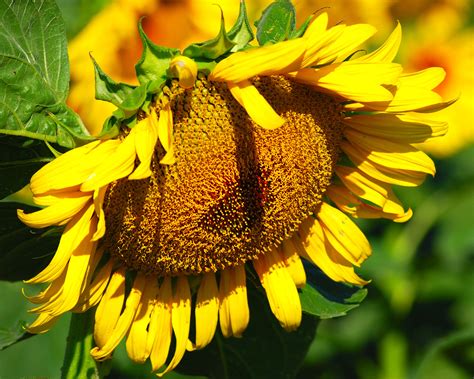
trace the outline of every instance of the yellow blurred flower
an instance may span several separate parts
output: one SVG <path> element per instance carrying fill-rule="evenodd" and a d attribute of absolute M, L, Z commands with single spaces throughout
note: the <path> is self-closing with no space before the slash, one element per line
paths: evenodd
<path fill-rule="evenodd" d="M 435 90 L 446 99 L 459 98 L 455 104 L 433 116 L 449 122 L 450 128 L 447 134 L 441 138 L 423 144 L 423 149 L 439 157 L 449 156 L 467 145 L 474 143 L 474 28 L 462 28 L 464 15 L 450 5 L 433 6 L 418 19 L 414 29 L 407 36 L 407 43 L 401 55 L 401 59 L 408 70 L 415 71 L 434 65 L 445 68 L 446 74 L 446 80 Z"/>

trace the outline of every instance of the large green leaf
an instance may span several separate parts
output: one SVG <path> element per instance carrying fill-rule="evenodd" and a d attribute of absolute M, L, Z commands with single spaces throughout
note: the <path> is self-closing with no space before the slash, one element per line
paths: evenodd
<path fill-rule="evenodd" d="M 0 0 L 0 133 L 49 141 L 72 149 L 79 141 L 89 139 L 88 134 L 79 117 L 64 104 L 68 93 L 69 75 L 65 28 L 58 8 L 53 0 L 25 0 L 21 1 L 7 0 Z"/>
<path fill-rule="evenodd" d="M 246 330 L 241 338 L 223 338 L 219 329 L 212 343 L 202 351 L 186 354 L 177 370 L 189 374 L 206 375 L 211 378 L 236 379 L 244 378 L 255 379 L 279 379 L 295 377 L 298 370 L 314 337 L 318 322 L 316 318 L 304 314 L 300 327 L 295 332 L 286 332 L 279 324 L 270 310 L 268 302 L 264 294 L 254 286 L 250 284 L 248 288 L 249 295 L 250 321 Z"/>
<path fill-rule="evenodd" d="M 296 12 L 291 0 L 277 0 L 272 3 L 264 10 L 260 19 L 255 23 L 257 27 L 257 39 L 260 45 L 264 45 L 268 43 L 276 43 L 290 38 L 294 31 L 296 24 Z"/>
<path fill-rule="evenodd" d="M 20 321 L 13 327 L 8 329 L 0 328 L 0 351 L 1 351 L 17 343 L 35 335 L 29 333 L 24 330 L 26 325 L 24 321 Z"/>
<path fill-rule="evenodd" d="M 334 282 L 327 277 L 320 271 L 312 267 L 307 268 L 308 281 L 305 287 L 302 288 L 300 295 L 303 311 L 307 313 L 324 319 L 342 316 L 352 309 L 358 307 L 367 294 L 367 290 L 362 288 L 354 287 L 339 283 Z"/>
<path fill-rule="evenodd" d="M 16 210 L 20 208 L 30 212 L 37 210 L 37 209 L 20 204 L 12 203 L 0 203 L 0 280 L 16 281 L 29 279 L 35 275 L 48 264 L 57 248 L 59 241 L 60 234 L 59 230 L 54 229 L 42 230 L 33 230 L 22 223 L 17 217 Z"/>

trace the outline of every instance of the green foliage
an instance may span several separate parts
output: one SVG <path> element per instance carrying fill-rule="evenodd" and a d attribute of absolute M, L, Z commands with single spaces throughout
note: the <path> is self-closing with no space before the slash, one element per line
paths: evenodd
<path fill-rule="evenodd" d="M 254 23 L 257 27 L 257 39 L 260 45 L 264 45 L 270 43 L 275 43 L 289 39 L 295 29 L 296 23 L 296 11 L 290 0 L 278 0 L 269 5 L 263 12 L 261 18 Z"/>
<path fill-rule="evenodd" d="M 65 31 L 57 6 L 52 0 L 30 1 L 12 1 L 0 0 L 0 27 L 0 98 L 0 133 L 54 142 L 69 149 L 82 141 L 88 139 L 88 133 L 78 116 L 64 104 L 68 92 L 69 72 Z"/>
<path fill-rule="evenodd" d="M 353 287 L 340 283 L 333 282 L 320 271 L 312 267 L 306 267 L 306 271 L 308 276 L 308 283 L 301 290 L 300 297 L 303 311 L 311 315 L 324 319 L 343 316 L 349 311 L 357 307 L 363 301 L 367 294 L 367 290 L 362 288 Z"/>
<path fill-rule="evenodd" d="M 153 87 L 157 92 L 167 80 L 167 72 L 170 62 L 174 56 L 179 55 L 179 50 L 156 45 L 147 37 L 140 22 L 139 27 L 139 32 L 143 45 L 143 50 L 141 58 L 135 66 L 136 74 L 141 85 L 149 85 L 149 81 L 153 83 Z"/>
<path fill-rule="evenodd" d="M 7 329 L 0 328 L 0 351 L 1 351 L 16 343 L 17 343 L 33 336 L 34 335 L 26 332 L 25 331 L 26 324 L 20 320 L 13 328 Z"/>
<path fill-rule="evenodd" d="M 223 14 L 221 9 L 221 24 L 220 29 L 218 35 L 214 38 L 210 40 L 200 43 L 194 43 L 187 47 L 183 51 L 183 55 L 196 59 L 200 60 L 204 59 L 210 60 L 214 60 L 230 51 L 236 44 L 231 40 L 225 30 L 225 24 Z M 238 32 L 236 32 L 237 37 Z"/>
<path fill-rule="evenodd" d="M 228 37 L 235 45 L 232 47 L 231 52 L 239 51 L 246 47 L 250 41 L 254 40 L 254 35 L 249 22 L 246 10 L 245 2 L 241 0 L 239 11 L 239 15 L 234 25 L 231 29 L 227 34 Z"/>

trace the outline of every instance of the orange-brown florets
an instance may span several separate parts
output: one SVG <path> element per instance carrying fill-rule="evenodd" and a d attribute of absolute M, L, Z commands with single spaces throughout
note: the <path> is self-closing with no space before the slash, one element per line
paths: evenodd
<path fill-rule="evenodd" d="M 264 77 L 255 79 L 253 83 L 273 107 L 287 122 L 277 130 L 266 130 L 255 124 L 232 96 L 224 83 L 211 82 L 202 76 L 192 89 L 184 90 L 174 83 L 163 91 L 171 103 L 173 113 L 176 163 L 170 166 L 158 164 L 164 153 L 158 143 L 152 165 L 152 177 L 142 180 L 120 180 L 110 185 L 106 197 L 105 206 L 107 229 L 104 243 L 107 250 L 131 269 L 162 275 L 194 274 L 218 270 L 237 265 L 259 256 L 288 237 L 322 200 L 323 195 L 330 182 L 338 155 L 342 129 L 339 106 L 332 98 L 281 77 Z"/>

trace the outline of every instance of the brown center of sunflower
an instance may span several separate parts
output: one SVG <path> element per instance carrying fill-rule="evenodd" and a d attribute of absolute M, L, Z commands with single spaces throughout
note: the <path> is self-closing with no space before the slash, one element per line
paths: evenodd
<path fill-rule="evenodd" d="M 105 200 L 107 231 L 104 238 L 105 248 L 128 267 L 139 271 L 161 275 L 194 274 L 219 270 L 241 264 L 264 253 L 292 234 L 318 204 L 330 182 L 338 155 L 342 130 L 339 105 L 330 97 L 281 77 L 266 77 L 255 79 L 254 84 L 271 105 L 287 122 L 277 130 L 266 130 L 254 123 L 233 97 L 224 83 L 211 82 L 201 76 L 193 89 L 183 90 L 175 83 L 165 92 L 169 98 L 173 113 L 176 163 L 170 166 L 159 164 L 164 152 L 158 142 L 152 166 L 153 175 L 149 178 L 141 180 L 122 179 L 110 185 Z"/>

